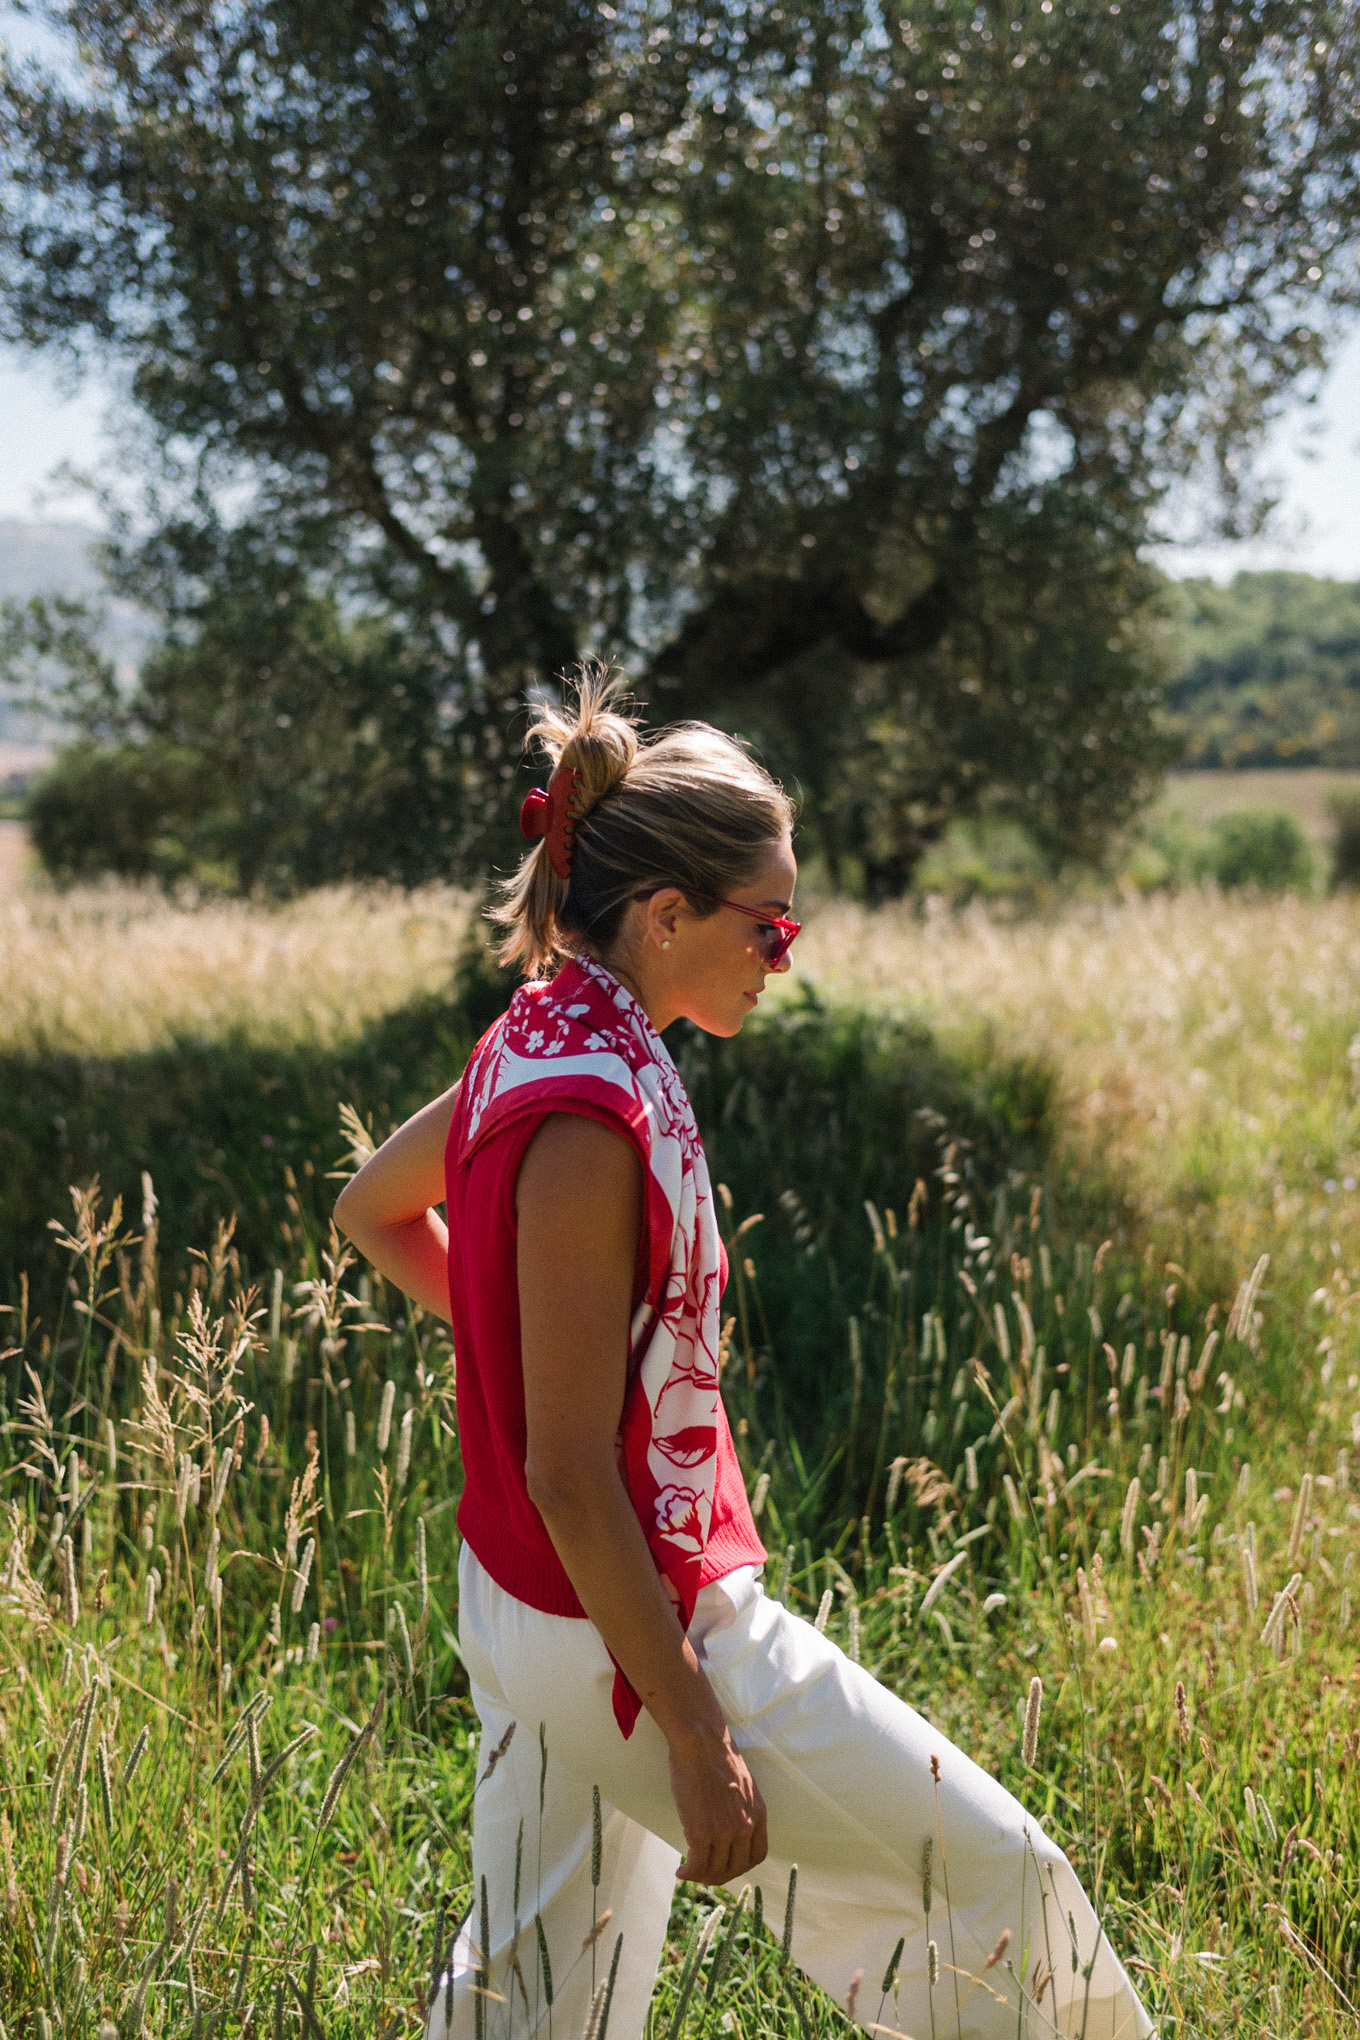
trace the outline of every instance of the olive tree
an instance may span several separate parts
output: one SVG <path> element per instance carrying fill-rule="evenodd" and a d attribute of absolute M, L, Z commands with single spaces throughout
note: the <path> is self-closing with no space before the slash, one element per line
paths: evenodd
<path fill-rule="evenodd" d="M 153 543 L 194 557 L 223 502 L 250 501 L 241 531 L 442 647 L 424 747 L 459 747 L 460 844 L 473 863 L 501 841 L 513 788 L 503 745 L 512 707 L 587 654 L 618 655 L 657 714 L 703 713 L 758 736 L 805 792 L 807 821 L 833 868 L 892 891 L 952 816 L 989 804 L 1017 812 L 1056 855 L 1094 850 L 1158 764 L 1158 676 L 1145 621 L 1156 587 L 1139 558 L 1166 487 L 1198 467 L 1215 473 L 1225 516 L 1251 516 L 1250 452 L 1276 401 L 1323 360 L 1336 317 L 1355 295 L 1358 16 L 1352 0 L 1180 0 L 751 4 L 672 0 L 236 1 L 48 0 L 75 53 L 68 73 L 11 65 L 0 82 L 7 183 L 0 239 L 0 305 L 12 337 L 117 358 L 153 437 L 196 485 Z M 166 598 L 189 639 L 214 586 L 187 569 Z M 136 546 L 121 555 L 125 583 L 145 579 Z"/>

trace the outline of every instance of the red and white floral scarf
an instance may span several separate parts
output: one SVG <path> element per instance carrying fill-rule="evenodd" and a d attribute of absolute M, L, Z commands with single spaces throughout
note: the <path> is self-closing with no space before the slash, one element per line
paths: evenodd
<path fill-rule="evenodd" d="M 723 1256 L 705 1157 L 690 1103 L 670 1055 L 639 1003 L 605 968 L 587 957 L 568 963 L 550 983 L 524 985 L 475 1051 L 462 1080 L 467 1101 L 462 1163 L 491 1132 L 528 1112 L 574 1108 L 613 1121 L 634 1141 L 645 1170 L 643 1236 L 647 1283 L 630 1328 L 629 1375 L 620 1428 L 623 1476 L 656 1565 L 684 1628 L 693 1614 L 712 1511 L 717 1466 L 720 1318 Z M 616 1667 L 613 1708 L 625 1738 L 630 1735 L 641 1704 Z M 564 1211 L 569 1211 L 570 1185 L 563 1185 Z"/>

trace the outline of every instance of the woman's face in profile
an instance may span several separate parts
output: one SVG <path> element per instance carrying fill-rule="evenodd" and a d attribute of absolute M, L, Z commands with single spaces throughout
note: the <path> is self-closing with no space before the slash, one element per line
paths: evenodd
<path fill-rule="evenodd" d="M 759 922 L 722 905 L 701 916 L 681 901 L 668 958 L 668 987 L 679 1014 L 709 1033 L 726 1038 L 737 1034 L 752 1011 L 769 975 L 786 973 L 791 966 L 787 953 L 776 965 L 767 962 L 772 943 Z M 779 918 L 791 915 L 797 871 L 791 840 L 786 837 L 770 845 L 749 882 L 727 893 L 734 904 Z"/>

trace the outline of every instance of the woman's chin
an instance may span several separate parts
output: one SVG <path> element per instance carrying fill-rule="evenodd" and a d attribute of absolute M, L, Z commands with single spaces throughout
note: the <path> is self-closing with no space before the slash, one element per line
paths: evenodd
<path fill-rule="evenodd" d="M 738 1034 L 756 1007 L 758 995 L 742 991 L 734 1004 L 717 998 L 711 1007 L 697 1002 L 689 1008 L 686 1017 L 703 1032 L 719 1038 L 730 1038 Z"/>
<path fill-rule="evenodd" d="M 731 1038 L 739 1034 L 752 1009 L 747 1005 L 737 1014 L 722 1014 L 713 1012 L 693 1013 L 688 1016 L 693 1024 L 705 1033 L 718 1038 Z"/>

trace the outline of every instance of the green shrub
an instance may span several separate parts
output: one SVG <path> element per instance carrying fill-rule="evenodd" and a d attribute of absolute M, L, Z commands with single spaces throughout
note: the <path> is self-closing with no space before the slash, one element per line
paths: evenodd
<path fill-rule="evenodd" d="M 1131 844 L 1122 876 L 1141 891 L 1195 884 L 1209 878 L 1225 889 L 1254 886 L 1264 891 L 1307 890 L 1314 876 L 1314 858 L 1306 836 L 1294 817 L 1283 811 L 1256 809 L 1235 810 L 1216 819 L 1206 830 L 1196 829 L 1181 810 L 1175 808 L 1155 818 Z"/>
<path fill-rule="evenodd" d="M 1332 830 L 1331 845 L 1331 883 L 1335 890 L 1350 890 L 1360 886 L 1360 791 L 1336 790 L 1329 796 L 1328 807 Z"/>
<path fill-rule="evenodd" d="M 1308 888 L 1313 878 L 1314 861 L 1306 836 L 1297 821 L 1284 811 L 1245 809 L 1221 815 L 1211 824 L 1208 834 L 1206 873 L 1226 889 L 1251 885 L 1267 891 Z"/>
<path fill-rule="evenodd" d="M 28 817 L 33 845 L 49 874 L 63 882 L 109 875 L 170 880 L 194 874 L 206 854 L 201 816 L 213 804 L 209 773 L 197 753 L 154 742 L 104 746 L 83 742 L 64 749 L 36 783 L 28 800 Z"/>
<path fill-rule="evenodd" d="M 958 907 L 976 899 L 1022 907 L 1036 906 L 1053 893 L 1053 866 L 1019 823 L 994 817 L 956 821 L 925 856 L 912 877 L 917 893 L 937 893 Z"/>
<path fill-rule="evenodd" d="M 1144 893 L 1196 883 L 1204 875 L 1206 838 L 1193 828 L 1183 811 L 1173 808 L 1151 818 L 1130 843 L 1120 875 L 1123 880 Z"/>
<path fill-rule="evenodd" d="M 183 877 L 246 894 L 284 895 L 340 880 L 379 880 L 408 886 L 478 873 L 518 852 L 515 788 L 523 774 L 506 746 L 504 704 L 470 706 L 463 673 L 433 629 L 406 629 L 388 617 L 348 617 L 339 601 L 312 591 L 301 568 L 259 561 L 247 547 L 230 548 L 206 596 L 148 654 L 132 694 L 111 699 L 103 685 L 76 695 L 73 722 L 86 736 L 61 753 L 31 802 L 35 845 L 48 870 L 62 881 L 107 873 L 172 882 Z M 494 753 L 490 763 L 471 756 L 478 729 Z M 66 662 L 93 651 L 74 630 Z M 449 739 L 453 720 L 460 720 L 460 745 Z"/>

